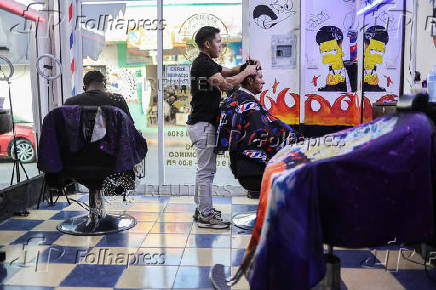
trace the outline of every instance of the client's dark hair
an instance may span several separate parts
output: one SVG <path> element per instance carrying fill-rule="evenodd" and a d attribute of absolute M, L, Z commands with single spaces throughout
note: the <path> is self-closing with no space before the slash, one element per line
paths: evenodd
<path fill-rule="evenodd" d="M 83 79 L 83 82 L 84 86 L 88 86 L 90 84 L 94 82 L 104 82 L 105 80 L 105 76 L 99 71 L 90 71 L 86 73 Z"/>
<path fill-rule="evenodd" d="M 208 41 L 212 41 L 217 33 L 220 33 L 220 30 L 214 27 L 210 26 L 202 26 L 197 32 L 195 36 L 195 41 L 197 45 L 199 48 L 203 48 L 203 46 L 204 42 Z"/>
<path fill-rule="evenodd" d="M 240 72 L 241 72 L 246 69 L 247 66 L 250 65 L 255 65 L 255 62 L 252 60 L 247 60 L 245 64 L 241 65 Z M 255 80 L 256 76 L 257 75 L 250 75 L 245 78 L 244 79 L 241 84 L 242 86 L 246 86 L 248 84 L 248 80 L 250 79 Z"/>

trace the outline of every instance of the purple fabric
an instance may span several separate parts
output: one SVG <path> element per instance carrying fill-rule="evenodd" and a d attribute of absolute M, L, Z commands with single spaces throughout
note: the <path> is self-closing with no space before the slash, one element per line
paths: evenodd
<path fill-rule="evenodd" d="M 63 167 L 61 153 L 63 148 L 71 152 L 78 152 L 85 144 L 85 140 L 81 128 L 81 114 L 82 110 L 80 106 L 63 106 L 50 111 L 44 119 L 39 144 L 39 149 L 38 168 L 42 171 L 48 173 L 56 173 L 62 171 Z M 133 122 L 123 111 L 116 107 L 108 106 L 101 106 L 106 119 L 106 136 L 100 141 L 100 149 L 111 155 L 116 157 L 114 173 L 118 173 L 130 170 L 138 163 L 145 158 L 147 151 L 147 142 L 135 128 Z"/>
<path fill-rule="evenodd" d="M 398 243 L 424 241 L 434 236 L 433 187 L 435 160 L 435 147 L 433 127 L 425 115 L 418 113 L 407 113 L 392 117 L 387 117 L 332 135 L 351 143 L 343 145 L 343 154 L 326 158 L 316 158 L 316 154 L 297 147 L 282 149 L 293 155 L 279 152 L 277 159 L 271 162 L 284 161 L 289 167 L 274 176 L 262 229 L 261 240 L 256 250 L 255 265 L 250 278 L 251 289 L 308 289 L 316 285 L 325 274 L 325 263 L 323 253 L 323 243 L 344 247 L 362 247 L 385 246 L 392 240 Z M 382 122 L 388 122 L 396 120 L 386 134 L 375 136 Z M 302 154 L 308 158 L 308 162 L 300 167 L 294 167 L 293 157 Z M 374 138 L 367 140 L 361 137 L 371 133 Z"/>

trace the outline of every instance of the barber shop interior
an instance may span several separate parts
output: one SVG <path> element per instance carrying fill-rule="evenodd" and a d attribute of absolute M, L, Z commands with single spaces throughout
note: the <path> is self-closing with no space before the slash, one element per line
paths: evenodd
<path fill-rule="evenodd" d="M 436 0 L 0 0 L 0 290 L 218 289 L 299 290 L 436 289 Z"/>

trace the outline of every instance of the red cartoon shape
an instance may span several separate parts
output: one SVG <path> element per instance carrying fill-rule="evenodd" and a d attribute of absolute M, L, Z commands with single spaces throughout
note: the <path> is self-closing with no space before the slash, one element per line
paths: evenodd
<path fill-rule="evenodd" d="M 320 76 L 319 74 L 318 76 L 314 76 L 312 82 L 315 88 L 316 87 L 318 86 L 317 83 L 318 79 Z"/>
<path fill-rule="evenodd" d="M 387 87 L 391 87 L 390 86 L 393 82 L 390 76 L 388 76 L 384 75 L 385 79 L 386 77 Z"/>
<path fill-rule="evenodd" d="M 276 78 L 273 87 L 272 85 L 273 91 L 274 95 L 275 94 L 277 89 L 277 85 L 278 87 L 279 82 L 277 82 Z"/>

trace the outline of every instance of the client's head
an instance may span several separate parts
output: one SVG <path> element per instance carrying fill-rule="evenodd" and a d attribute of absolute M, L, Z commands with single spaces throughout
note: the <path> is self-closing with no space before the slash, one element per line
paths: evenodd
<path fill-rule="evenodd" d="M 95 90 L 105 91 L 106 89 L 106 79 L 104 75 L 99 71 L 90 71 L 85 74 L 85 75 L 83 79 L 84 91 Z"/>
<path fill-rule="evenodd" d="M 252 93 L 254 94 L 258 94 L 262 92 L 262 88 L 265 83 L 263 79 L 263 75 L 261 70 L 258 70 L 256 74 L 257 75 L 251 75 L 245 78 L 242 83 L 242 87 L 248 90 Z"/>

